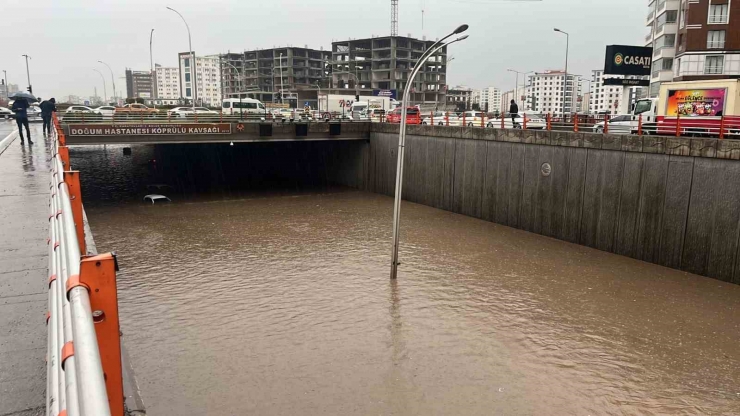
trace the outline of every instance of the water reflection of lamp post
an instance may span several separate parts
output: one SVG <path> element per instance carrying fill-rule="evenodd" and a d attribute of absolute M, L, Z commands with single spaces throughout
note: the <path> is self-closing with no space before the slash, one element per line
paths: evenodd
<path fill-rule="evenodd" d="M 453 43 L 467 39 L 467 35 L 458 38 L 448 42 L 444 42 L 453 35 L 462 33 L 468 29 L 468 25 L 461 25 L 454 31 L 435 43 L 425 51 L 419 59 L 408 79 L 401 102 L 401 121 L 399 135 L 394 206 L 393 227 L 393 240 L 391 272 L 390 275 L 391 279 L 396 279 L 397 275 L 400 222 L 400 214 L 402 191 L 402 185 L 406 127 L 408 98 L 413 81 L 415 77 L 427 60 L 439 50 Z"/>

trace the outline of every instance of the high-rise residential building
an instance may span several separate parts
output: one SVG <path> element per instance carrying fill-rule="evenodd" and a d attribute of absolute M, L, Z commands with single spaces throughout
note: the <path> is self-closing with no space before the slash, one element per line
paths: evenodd
<path fill-rule="evenodd" d="M 146 98 L 148 99 L 154 97 L 155 92 L 154 81 L 151 71 L 134 71 L 127 68 L 125 71 L 127 98 Z"/>
<path fill-rule="evenodd" d="M 501 92 L 499 88 L 493 87 L 486 87 L 479 91 L 480 97 L 479 103 L 482 111 L 484 111 L 496 113 L 501 111 Z"/>
<path fill-rule="evenodd" d="M 325 88 L 329 88 L 331 52 L 307 48 L 291 47 L 282 47 L 269 49 L 246 51 L 242 53 L 228 53 L 220 55 L 221 63 L 221 77 L 222 93 L 224 97 L 235 96 L 240 92 L 269 93 L 260 95 L 263 99 L 267 98 L 271 101 L 276 100 L 278 94 L 272 94 L 282 89 L 285 94 L 295 93 L 299 90 Z"/>
<path fill-rule="evenodd" d="M 195 62 L 192 62 L 193 58 L 190 52 L 182 52 L 178 54 L 179 60 L 180 96 L 188 100 L 195 99 L 197 105 L 216 107 L 220 107 L 222 98 L 221 91 L 221 82 L 220 59 L 220 55 L 199 56 L 195 55 Z"/>
<path fill-rule="evenodd" d="M 605 75 L 602 70 L 593 70 L 592 73 L 589 95 L 586 101 L 587 105 L 587 112 L 597 114 L 597 113 L 608 114 L 627 114 L 635 101 L 641 87 L 627 87 L 626 92 L 624 86 L 618 85 L 605 85 L 605 79 L 621 79 L 625 77 L 621 75 Z M 627 78 L 640 78 L 631 76 Z"/>
<path fill-rule="evenodd" d="M 476 105 L 480 106 L 481 102 L 481 98 L 482 90 L 474 90 L 472 91 L 471 100 L 471 105 L 475 106 Z"/>
<path fill-rule="evenodd" d="M 645 38 L 645 46 L 653 47 L 652 73 L 650 79 L 649 96 L 654 97 L 658 95 L 661 83 L 674 80 L 674 58 L 676 54 L 675 44 L 678 31 L 678 23 L 680 4 L 683 0 L 648 0 L 648 11 L 646 23 L 649 30 Z M 706 4 L 707 0 L 703 0 L 705 12 L 707 8 Z M 691 0 L 691 2 L 700 2 L 697 0 Z"/>
<path fill-rule="evenodd" d="M 371 95 L 374 90 L 395 90 L 399 100 L 403 99 L 402 95 L 414 64 L 434 42 L 407 37 L 394 36 L 341 41 L 332 43 L 332 92 L 354 93 L 356 85 L 361 95 Z M 446 84 L 447 51 L 445 47 L 427 61 L 415 79 L 410 92 L 409 103 L 431 109 L 445 106 Z"/>
<path fill-rule="evenodd" d="M 525 99 L 521 101 L 525 105 L 519 104 L 520 110 L 523 109 L 537 113 L 550 113 L 557 114 L 579 112 L 582 97 L 582 85 L 583 81 L 581 75 L 567 74 L 567 83 L 564 97 L 563 87 L 565 82 L 565 75 L 564 71 L 556 70 L 548 70 L 543 72 L 538 72 L 528 77 Z"/>
<path fill-rule="evenodd" d="M 740 3 L 734 3 L 730 0 L 675 0 L 670 3 L 678 3 L 678 22 L 675 55 L 672 75 L 675 81 L 684 81 L 723 78 L 740 78 Z M 667 50 L 670 42 L 665 42 Z M 655 43 L 660 46 L 660 41 Z M 661 55 L 665 49 L 661 49 Z"/>
<path fill-rule="evenodd" d="M 159 100 L 176 100 L 181 97 L 180 84 L 180 69 L 177 67 L 164 67 L 157 64 L 155 67 L 156 91 L 156 98 Z"/>

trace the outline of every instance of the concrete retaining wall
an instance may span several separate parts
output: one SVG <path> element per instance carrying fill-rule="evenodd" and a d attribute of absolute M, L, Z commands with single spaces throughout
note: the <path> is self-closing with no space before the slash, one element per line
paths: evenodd
<path fill-rule="evenodd" d="M 407 200 L 623 255 L 740 284 L 740 146 L 739 141 L 610 135 L 422 126 L 408 126 L 403 198 Z M 352 186 L 392 196 L 394 192 L 398 125 L 373 125 L 368 149 L 361 149 L 352 163 L 356 172 L 364 172 L 365 180 Z M 542 175 L 542 166 L 546 163 L 552 167 L 549 176 Z"/>

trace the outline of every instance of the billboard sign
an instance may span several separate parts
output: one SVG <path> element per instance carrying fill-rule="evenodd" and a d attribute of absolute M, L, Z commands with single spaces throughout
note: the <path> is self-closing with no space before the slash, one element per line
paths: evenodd
<path fill-rule="evenodd" d="M 69 125 L 69 136 L 135 136 L 158 135 L 189 135 L 212 134 L 231 134 L 231 124 L 227 123 L 189 123 L 167 124 L 99 124 L 73 124 Z"/>
<path fill-rule="evenodd" d="M 687 116 L 691 117 L 700 116 L 722 116 L 724 111 L 725 101 L 727 89 L 723 88 L 717 89 L 694 89 L 668 90 L 666 113 L 667 116 L 676 116 L 680 114 L 681 117 Z"/>
<path fill-rule="evenodd" d="M 393 99 L 397 99 L 397 90 L 395 89 L 374 89 L 373 92 L 373 96 L 386 97 Z"/>
<path fill-rule="evenodd" d="M 650 82 L 648 79 L 637 79 L 615 78 L 607 78 L 603 80 L 603 85 L 614 86 L 638 86 L 645 87 L 649 86 Z"/>
<path fill-rule="evenodd" d="M 651 74 L 653 49 L 649 47 L 644 47 L 621 45 L 609 45 L 606 49 L 606 56 L 604 70 L 604 74 L 646 76 Z"/>

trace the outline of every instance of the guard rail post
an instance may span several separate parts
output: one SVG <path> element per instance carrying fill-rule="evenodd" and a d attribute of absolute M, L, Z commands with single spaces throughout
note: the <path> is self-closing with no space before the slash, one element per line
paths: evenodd
<path fill-rule="evenodd" d="M 638 135 L 642 136 L 643 134 L 643 128 L 642 130 L 643 124 L 643 119 L 642 114 L 639 114 L 638 117 Z"/>
<path fill-rule="evenodd" d="M 677 112 L 676 123 L 675 137 L 680 137 L 681 133 L 680 119 L 680 113 Z"/>
<path fill-rule="evenodd" d="M 466 127 L 466 114 L 467 113 L 463 112 L 463 116 L 462 125 L 464 127 Z"/>
<path fill-rule="evenodd" d="M 526 130 L 527 128 L 527 122 L 526 113 L 523 113 L 523 124 L 522 128 Z"/>
<path fill-rule="evenodd" d="M 548 112 L 546 116 L 546 127 L 548 131 L 551 131 L 551 114 Z"/>
<path fill-rule="evenodd" d="M 446 112 L 445 115 L 445 122 L 446 126 L 450 127 L 449 126 L 449 112 Z"/>
<path fill-rule="evenodd" d="M 608 131 L 609 114 L 605 114 L 604 117 L 604 126 L 603 133 L 608 134 L 609 130 Z"/>
<path fill-rule="evenodd" d="M 481 122 L 480 123 L 480 127 L 483 128 L 485 127 L 485 123 L 484 125 L 485 119 L 484 121 L 485 117 L 485 116 L 482 112 L 480 115 Z"/>
<path fill-rule="evenodd" d="M 430 112 L 430 125 L 434 126 L 434 112 L 432 112 L 434 111 Z"/>
<path fill-rule="evenodd" d="M 501 115 L 501 120 L 500 127 L 501 129 L 505 129 L 505 113 L 502 112 Z"/>
<path fill-rule="evenodd" d="M 725 120 L 724 116 L 721 116 L 720 120 L 719 135 L 719 139 L 722 140 L 724 139 L 725 121 Z"/>
<path fill-rule="evenodd" d="M 576 113 L 575 112 L 573 117 L 574 127 L 574 132 L 578 132 L 579 131 L 578 124 L 578 114 Z"/>

